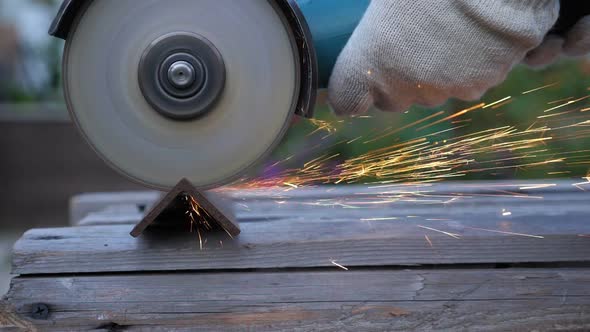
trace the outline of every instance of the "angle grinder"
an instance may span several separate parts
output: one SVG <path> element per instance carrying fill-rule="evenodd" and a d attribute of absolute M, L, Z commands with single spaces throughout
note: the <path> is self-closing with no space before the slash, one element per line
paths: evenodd
<path fill-rule="evenodd" d="M 206 189 L 226 184 L 237 178 L 268 155 L 283 137 L 294 115 L 312 117 L 317 88 L 326 85 L 336 59 L 368 6 L 368 0 L 64 0 L 50 30 L 50 35 L 66 40 L 63 58 L 63 83 L 66 102 L 74 122 L 94 150 L 111 166 L 127 177 L 150 188 L 169 190 L 182 178 L 189 179 L 197 188 Z"/>

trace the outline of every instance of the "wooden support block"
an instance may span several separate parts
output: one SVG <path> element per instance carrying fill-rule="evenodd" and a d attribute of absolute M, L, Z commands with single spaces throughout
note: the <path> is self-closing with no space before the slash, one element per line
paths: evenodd
<path fill-rule="evenodd" d="M 323 271 L 232 272 L 176 273 L 22 277 L 15 279 L 7 298 L 18 316 L 44 331 L 78 331 L 82 330 L 123 331 L 212 331 L 237 330 L 260 331 L 389 331 L 397 330 L 492 331 L 587 331 L 590 326 L 590 269 L 451 269 L 429 270 L 365 269 L 345 271 L 334 267 Z M 33 319 L 34 308 L 40 304 L 48 307 L 48 316 Z"/>
<path fill-rule="evenodd" d="M 242 223 L 243 233 L 231 242 L 221 237 L 224 233 L 207 235 L 208 242 L 201 251 L 195 233 L 170 231 L 161 234 L 147 234 L 138 239 L 127 236 L 128 226 L 98 226 L 60 229 L 44 229 L 28 231 L 17 243 L 13 251 L 13 274 L 53 274 L 158 271 L 184 271 L 242 269 L 300 268 L 320 268 L 333 267 L 332 259 L 348 267 L 381 266 L 404 266 L 470 264 L 485 264 L 554 263 L 573 264 L 590 261 L 590 239 L 574 235 L 548 235 L 543 239 L 514 236 L 465 236 L 459 239 L 433 234 L 429 236 L 433 244 L 432 248 L 422 235 L 403 237 L 397 235 L 394 227 L 381 227 L 366 235 L 355 235 L 351 232 L 367 232 L 370 228 L 366 224 L 342 223 L 341 228 L 351 227 L 350 233 L 338 231 L 338 224 L 314 225 L 310 223 L 269 221 L 257 223 Z"/>
<path fill-rule="evenodd" d="M 235 204 L 235 216 L 243 231 L 234 241 L 226 241 L 226 234 L 209 234 L 204 249 L 200 250 L 196 235 L 190 233 L 188 225 L 183 223 L 183 232 L 160 230 L 162 237 L 156 233 L 136 239 L 126 235 L 130 227 L 141 220 L 139 215 L 117 216 L 109 212 L 93 214 L 92 226 L 54 229 L 38 229 L 27 232 L 16 244 L 13 251 L 13 274 L 134 272 L 149 271 L 189 271 L 219 269 L 302 268 L 332 268 L 331 259 L 348 266 L 406 266 L 448 264 L 480 264 L 553 263 L 572 264 L 589 261 L 590 255 L 590 224 L 587 220 L 590 212 L 590 192 L 584 192 L 563 181 L 554 187 L 532 191 L 528 197 L 507 197 L 503 195 L 487 195 L 481 190 L 495 190 L 492 183 L 441 184 L 428 187 L 431 197 L 405 201 L 393 201 L 389 204 L 359 205 L 378 200 L 379 192 L 375 189 L 361 186 L 335 187 L 322 187 L 290 191 L 278 190 L 238 191 L 226 197 Z M 496 183 L 503 190 L 523 187 L 522 183 Z M 447 204 L 448 194 L 455 192 L 466 197 Z M 459 234 L 459 239 L 418 226 Z M 356 205 L 362 208 L 351 209 L 335 204 L 344 201 L 347 205 Z M 493 232 L 503 230 L 522 234 L 506 234 Z M 511 216 L 502 216 L 502 210 L 511 211 Z M 378 219 L 383 217 L 392 217 L 391 221 Z M 529 186 L 539 185 L 526 181 Z M 319 198 L 323 204 L 317 204 Z"/>
<path fill-rule="evenodd" d="M 22 327 L 46 331 L 94 330 L 101 331 L 203 331 L 226 330 L 281 331 L 319 331 L 459 330 L 480 331 L 501 330 L 590 331 L 590 225 L 588 221 L 590 193 L 560 181 L 554 185 L 512 183 L 477 183 L 433 185 L 412 195 L 407 187 L 398 188 L 403 197 L 383 203 L 383 190 L 360 186 L 308 188 L 290 191 L 284 189 L 237 191 L 226 197 L 235 207 L 235 218 L 241 222 L 243 233 L 232 241 L 221 241 L 222 232 L 209 234 L 201 247 L 182 219 L 183 231 L 157 227 L 138 238 L 129 237 L 126 231 L 141 219 L 133 204 L 106 206 L 87 215 L 89 226 L 32 230 L 23 235 L 13 249 L 13 279 L 3 312 L 0 305 L 0 331 Z M 498 194 L 498 190 L 519 194 L 513 195 Z"/>
<path fill-rule="evenodd" d="M 74 196 L 69 201 L 70 226 L 86 225 L 90 221 L 84 220 L 88 215 L 105 211 L 112 211 L 120 206 L 128 207 L 135 206 L 138 213 L 144 214 L 147 209 L 152 206 L 162 197 L 163 193 L 156 191 L 134 191 L 130 192 L 114 192 L 86 193 Z"/>

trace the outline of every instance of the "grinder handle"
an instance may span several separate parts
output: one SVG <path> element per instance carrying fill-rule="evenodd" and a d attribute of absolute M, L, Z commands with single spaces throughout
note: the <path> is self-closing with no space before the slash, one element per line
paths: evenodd
<path fill-rule="evenodd" d="M 296 0 L 306 19 L 311 31 L 318 61 L 318 75 L 320 88 L 326 88 L 334 66 L 338 56 L 346 44 L 362 17 L 368 7 L 370 0 Z"/>

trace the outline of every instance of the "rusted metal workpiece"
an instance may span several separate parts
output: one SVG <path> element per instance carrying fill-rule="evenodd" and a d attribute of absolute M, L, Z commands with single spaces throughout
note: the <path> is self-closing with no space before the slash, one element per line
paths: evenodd
<path fill-rule="evenodd" d="M 131 233 L 131 236 L 138 237 L 150 227 L 167 228 L 180 228 L 187 229 L 187 225 L 193 230 L 191 222 L 187 216 L 190 212 L 197 214 L 196 218 L 204 218 L 207 223 L 211 226 L 210 231 L 219 230 L 224 231 L 232 237 L 239 235 L 241 231 L 231 209 L 227 205 L 232 202 L 226 202 L 221 195 L 211 192 L 206 193 L 199 190 L 186 179 L 182 179 L 171 191 L 164 195 L 159 201 L 154 204 L 141 221 L 134 228 Z M 194 208 L 194 212 L 189 210 L 192 205 Z"/>

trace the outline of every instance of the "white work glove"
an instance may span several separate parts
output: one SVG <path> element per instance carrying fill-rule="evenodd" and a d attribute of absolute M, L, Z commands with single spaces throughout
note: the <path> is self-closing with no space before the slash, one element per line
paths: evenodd
<path fill-rule="evenodd" d="M 527 58 L 533 64 L 546 63 L 548 58 L 541 50 L 537 55 L 533 50 L 539 46 L 557 21 L 560 9 L 558 0 L 372 0 L 365 15 L 338 59 L 329 84 L 329 103 L 337 114 L 357 114 L 366 112 L 372 105 L 384 111 L 402 111 L 415 104 L 431 107 L 444 103 L 449 98 L 472 100 L 480 98 L 488 89 L 501 83 L 513 67 Z M 572 31 L 571 43 L 575 44 L 579 34 Z M 569 40 L 561 46 L 567 47 Z"/>
<path fill-rule="evenodd" d="M 582 16 L 572 27 L 561 33 L 551 32 L 546 36 L 544 41 L 540 46 L 528 53 L 524 61 L 527 64 L 534 67 L 544 66 L 552 63 L 563 55 L 571 57 L 583 56 L 590 53 L 590 16 Z"/>

